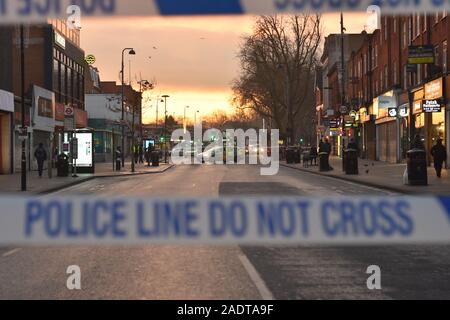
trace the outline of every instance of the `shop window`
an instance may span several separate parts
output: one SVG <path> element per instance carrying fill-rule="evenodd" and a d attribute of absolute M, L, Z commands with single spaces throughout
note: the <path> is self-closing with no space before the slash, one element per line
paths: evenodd
<path fill-rule="evenodd" d="M 437 113 L 433 113 L 432 116 L 432 120 L 431 137 L 433 141 L 433 145 L 435 143 L 438 138 L 440 138 L 445 141 L 445 108 L 442 108 L 442 111 Z"/>
<path fill-rule="evenodd" d="M 40 117 L 53 118 L 53 107 L 52 102 L 51 100 L 40 97 L 38 99 L 38 114 Z"/>

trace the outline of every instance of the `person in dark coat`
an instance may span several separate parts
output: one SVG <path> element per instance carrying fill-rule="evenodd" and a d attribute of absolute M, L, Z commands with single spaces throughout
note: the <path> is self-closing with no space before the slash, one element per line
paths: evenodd
<path fill-rule="evenodd" d="M 447 159 L 447 154 L 445 146 L 442 143 L 442 139 L 438 139 L 435 146 L 432 147 L 431 152 L 430 152 L 432 156 L 434 161 L 434 165 L 436 172 L 438 178 L 441 178 L 441 174 L 443 166 L 444 160 L 446 163 Z"/>
<path fill-rule="evenodd" d="M 43 171 L 44 163 L 47 159 L 47 153 L 42 143 L 39 143 L 38 147 L 35 151 L 34 155 L 37 161 L 39 177 L 42 177 Z"/>
<path fill-rule="evenodd" d="M 316 164 L 317 166 L 317 160 L 318 154 L 317 147 L 314 145 L 313 145 L 310 150 L 310 154 L 309 154 L 311 166 L 313 165 L 313 161 L 315 166 Z"/>

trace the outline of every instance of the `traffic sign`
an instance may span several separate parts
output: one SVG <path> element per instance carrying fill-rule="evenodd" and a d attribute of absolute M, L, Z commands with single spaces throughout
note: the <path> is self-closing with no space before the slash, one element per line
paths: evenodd
<path fill-rule="evenodd" d="M 85 60 L 88 65 L 93 65 L 96 61 L 96 57 L 94 55 L 90 54 L 86 56 Z"/>
<path fill-rule="evenodd" d="M 64 111 L 65 117 L 74 117 L 74 110 L 73 106 L 67 105 L 66 104 Z"/>

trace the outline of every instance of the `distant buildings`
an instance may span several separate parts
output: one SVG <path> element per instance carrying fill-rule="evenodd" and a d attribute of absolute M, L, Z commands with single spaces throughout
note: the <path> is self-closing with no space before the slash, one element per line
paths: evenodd
<path fill-rule="evenodd" d="M 357 38 L 352 38 L 351 52 L 346 51 L 344 79 L 345 95 L 343 100 L 340 95 L 342 90 L 335 90 L 342 85 L 342 80 L 338 76 L 340 72 L 338 63 L 335 67 L 324 59 L 322 68 L 323 82 L 317 86 L 318 94 L 317 103 L 318 117 L 322 124 L 318 132 L 319 136 L 335 140 L 335 151 L 337 155 L 352 137 L 359 143 L 362 158 L 396 163 L 404 161 L 407 152 L 410 148 L 410 138 L 416 134 L 420 134 L 428 151 L 439 137 L 443 139 L 449 150 L 450 139 L 448 95 L 450 91 L 448 68 L 448 40 L 450 33 L 450 24 L 446 12 L 432 15 L 388 16 L 381 18 L 381 27 L 370 34 L 364 32 Z M 324 55 L 325 59 L 331 57 L 339 60 L 340 56 L 327 38 Z M 434 109 L 422 107 L 427 101 L 439 103 Z M 335 39 L 340 39 L 340 35 L 331 35 Z M 343 104 L 345 110 L 340 110 Z"/>

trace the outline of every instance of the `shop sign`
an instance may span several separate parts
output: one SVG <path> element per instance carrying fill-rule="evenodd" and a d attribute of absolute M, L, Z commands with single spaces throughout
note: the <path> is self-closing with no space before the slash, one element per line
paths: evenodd
<path fill-rule="evenodd" d="M 329 128 L 332 129 L 339 128 L 339 121 L 336 119 L 332 119 L 330 120 L 329 121 Z"/>
<path fill-rule="evenodd" d="M 394 98 L 392 95 L 383 95 L 378 97 L 378 107 L 381 109 L 386 109 L 390 108 L 395 107 L 395 103 Z"/>
<path fill-rule="evenodd" d="M 400 107 L 399 108 L 398 113 L 400 117 L 407 117 L 408 115 L 408 106 L 402 106 Z"/>
<path fill-rule="evenodd" d="M 425 84 L 424 90 L 425 94 L 425 99 L 438 99 L 442 97 L 443 95 L 443 82 L 442 77 L 438 79 L 434 80 Z"/>
<path fill-rule="evenodd" d="M 408 64 L 434 64 L 435 60 L 434 53 L 434 47 L 430 45 L 426 45 L 424 46 L 409 46 L 408 49 Z"/>
<path fill-rule="evenodd" d="M 422 108 L 423 112 L 428 113 L 436 113 L 441 112 L 442 107 L 441 100 L 437 99 L 433 100 L 423 100 L 422 104 Z"/>
<path fill-rule="evenodd" d="M 398 116 L 398 112 L 397 108 L 388 108 L 388 113 L 389 117 L 396 118 Z"/>

